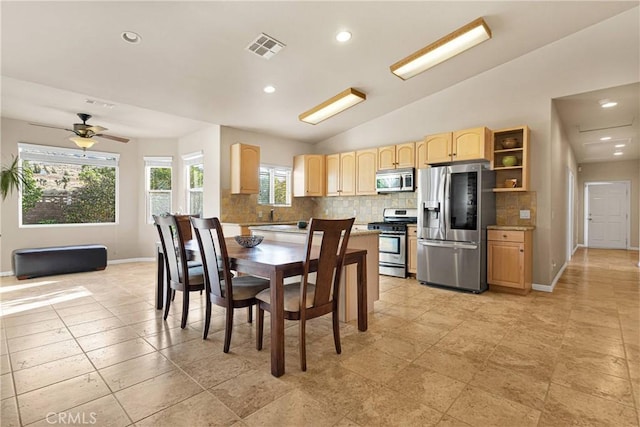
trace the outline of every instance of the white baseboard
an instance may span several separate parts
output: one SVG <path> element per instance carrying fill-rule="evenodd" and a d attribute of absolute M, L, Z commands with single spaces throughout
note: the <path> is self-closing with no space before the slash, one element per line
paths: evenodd
<path fill-rule="evenodd" d="M 638 247 L 629 247 L 628 250 L 640 250 L 640 248 Z"/>
<path fill-rule="evenodd" d="M 559 279 L 566 268 L 568 264 L 565 262 L 559 271 L 554 278 L 551 284 L 552 285 L 532 284 L 532 289 L 538 291 L 547 292 L 552 293 Z"/>
<path fill-rule="evenodd" d="M 578 249 L 579 248 L 584 247 L 588 247 L 584 244 L 577 244 Z"/>
<path fill-rule="evenodd" d="M 133 258 L 127 259 L 109 260 L 107 263 L 108 265 L 113 264 L 134 263 L 132 262 L 155 262 L 156 260 L 155 258 L 151 257 L 147 258 Z"/>
<path fill-rule="evenodd" d="M 0 277 L 8 276 L 12 276 L 14 275 L 13 271 L 6 271 L 4 272 L 0 272 Z"/>

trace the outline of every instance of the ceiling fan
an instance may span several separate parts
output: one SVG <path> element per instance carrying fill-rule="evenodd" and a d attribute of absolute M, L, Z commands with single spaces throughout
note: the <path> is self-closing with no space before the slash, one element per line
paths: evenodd
<path fill-rule="evenodd" d="M 127 143 L 130 139 L 101 133 L 109 129 L 96 125 L 92 125 L 85 123 L 92 117 L 90 114 L 82 113 L 77 113 L 78 117 L 82 120 L 82 123 L 74 123 L 72 129 L 35 123 L 29 123 L 32 125 L 57 129 L 60 129 L 72 132 L 77 136 L 68 138 L 79 147 L 85 150 L 95 144 L 93 137 L 98 137 L 113 140 L 118 142 Z"/>

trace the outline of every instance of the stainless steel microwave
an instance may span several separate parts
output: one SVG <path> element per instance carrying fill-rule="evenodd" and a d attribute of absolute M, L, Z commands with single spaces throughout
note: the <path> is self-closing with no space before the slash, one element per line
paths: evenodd
<path fill-rule="evenodd" d="M 376 174 L 376 188 L 378 193 L 399 192 L 411 192 L 415 191 L 414 168 L 404 168 L 406 169 L 401 169 L 378 171 Z"/>

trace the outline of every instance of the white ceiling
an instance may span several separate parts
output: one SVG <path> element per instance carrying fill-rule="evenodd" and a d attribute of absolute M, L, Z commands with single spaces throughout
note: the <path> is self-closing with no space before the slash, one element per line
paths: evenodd
<path fill-rule="evenodd" d="M 318 142 L 399 108 L 638 5 L 638 1 L 499 2 L 394 2 L 231 2 L 4 2 L 0 3 L 2 24 L 2 116 L 65 127 L 77 121 L 76 112 L 86 112 L 94 115 L 90 122 L 109 128 L 108 133 L 127 137 L 179 137 L 214 123 L 310 143 Z M 494 38 L 406 82 L 389 73 L 389 65 L 478 17 L 483 17 L 492 30 Z M 315 126 L 298 121 L 298 115 L 350 86 L 367 93 L 367 101 Z M 287 45 L 275 58 L 262 59 L 244 49 L 262 31 Z M 593 128 L 593 123 L 575 115 L 582 98 L 572 101 L 558 100 L 560 115 L 574 125 Z M 140 33 L 143 42 L 136 45 L 126 44 L 119 36 L 124 30 Z M 333 37 L 344 28 L 354 33 L 351 41 L 341 45 Z M 276 86 L 276 93 L 267 95 L 261 89 L 268 84 Z M 86 99 L 98 100 L 99 104 L 87 105 Z M 114 104 L 114 108 L 103 108 L 102 103 Z M 635 115 L 637 145 L 637 101 Z"/>

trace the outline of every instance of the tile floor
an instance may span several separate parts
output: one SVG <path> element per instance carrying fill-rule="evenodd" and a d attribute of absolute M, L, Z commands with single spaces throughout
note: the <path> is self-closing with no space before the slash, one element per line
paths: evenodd
<path fill-rule="evenodd" d="M 577 252 L 552 294 L 535 291 L 525 297 L 489 292 L 473 295 L 421 286 L 416 281 L 381 277 L 381 294 L 367 332 L 360 334 L 354 324 L 342 325 L 343 354 L 335 355 L 329 318 L 310 321 L 308 328 L 308 372 L 299 371 L 296 323 L 287 328 L 287 372 L 281 379 L 270 376 L 268 336 L 262 352 L 254 350 L 254 326 L 246 323 L 246 310 L 238 311 L 230 354 L 222 353 L 224 319 L 220 310 L 215 311 L 208 341 L 201 340 L 203 304 L 194 293 L 187 330 L 179 329 L 180 297 L 176 298 L 170 318 L 165 322 L 153 307 L 154 263 L 113 264 L 104 271 L 18 281 L 11 277 L 1 278 L 0 295 L 2 302 L 0 337 L 1 426 L 15 425 L 178 426 L 496 426 L 638 426 L 640 405 L 640 277 L 637 251 L 581 250 Z"/>

